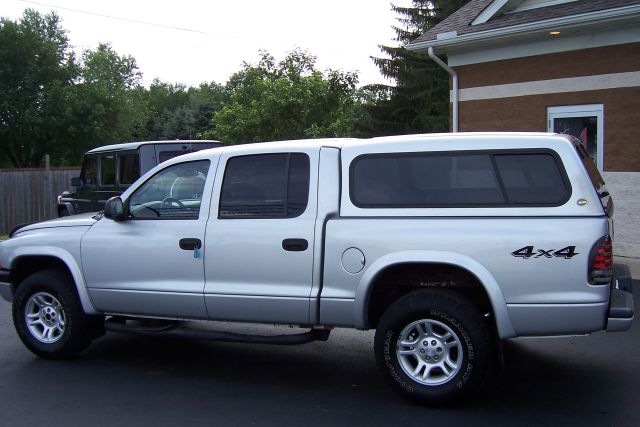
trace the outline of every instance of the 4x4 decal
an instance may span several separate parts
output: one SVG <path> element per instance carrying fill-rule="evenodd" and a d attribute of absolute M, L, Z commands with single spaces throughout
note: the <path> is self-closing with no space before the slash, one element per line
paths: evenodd
<path fill-rule="evenodd" d="M 521 258 L 525 259 L 534 258 L 539 258 L 543 257 L 548 258 L 556 257 L 559 258 L 569 259 L 579 254 L 576 250 L 576 246 L 567 246 L 561 249 L 557 250 L 551 249 L 547 250 L 543 249 L 534 249 L 534 246 L 526 246 L 511 253 L 512 256 Z"/>

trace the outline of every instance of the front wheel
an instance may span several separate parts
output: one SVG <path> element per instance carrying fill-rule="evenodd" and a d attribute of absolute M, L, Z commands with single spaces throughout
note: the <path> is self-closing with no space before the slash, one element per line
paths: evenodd
<path fill-rule="evenodd" d="M 84 313 L 72 283 L 63 272 L 55 270 L 48 270 L 35 273 L 25 279 L 18 287 L 15 294 L 12 313 L 15 328 L 21 340 L 30 351 L 43 358 L 58 359 L 72 357 L 82 350 L 89 344 L 93 325 L 95 321 Z"/>
<path fill-rule="evenodd" d="M 411 293 L 395 302 L 384 314 L 377 328 L 374 347 L 377 364 L 394 389 L 404 396 L 418 403 L 432 405 L 448 403 L 461 399 L 470 392 L 477 390 L 485 382 L 491 367 L 492 348 L 487 322 L 475 306 L 463 296 L 447 290 L 420 290 Z"/>

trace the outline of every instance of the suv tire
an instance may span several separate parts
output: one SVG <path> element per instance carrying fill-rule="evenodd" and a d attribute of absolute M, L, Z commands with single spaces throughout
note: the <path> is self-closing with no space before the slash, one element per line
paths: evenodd
<path fill-rule="evenodd" d="M 72 282 L 64 272 L 56 270 L 46 270 L 29 275 L 18 287 L 15 293 L 12 314 L 15 328 L 20 338 L 27 348 L 35 354 L 43 358 L 52 359 L 61 359 L 73 357 L 89 344 L 93 325 L 92 318 L 84 313 Z"/>
<path fill-rule="evenodd" d="M 413 292 L 403 297 L 389 307 L 380 320 L 376 331 L 374 347 L 377 365 L 387 380 L 397 392 L 415 402 L 428 405 L 438 405 L 458 400 L 481 387 L 489 375 L 492 359 L 492 348 L 489 330 L 486 320 L 472 302 L 462 295 L 451 291 L 439 289 L 429 290 L 424 289 Z"/>

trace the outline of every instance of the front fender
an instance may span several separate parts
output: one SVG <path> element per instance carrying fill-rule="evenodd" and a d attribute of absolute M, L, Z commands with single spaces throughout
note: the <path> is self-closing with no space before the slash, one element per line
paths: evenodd
<path fill-rule="evenodd" d="M 9 269 L 14 269 L 21 258 L 32 256 L 46 256 L 59 259 L 66 265 L 70 272 L 74 281 L 80 300 L 83 310 L 87 314 L 99 314 L 94 308 L 89 296 L 81 269 L 73 255 L 65 249 L 59 247 L 43 246 L 21 246 L 15 248 L 9 259 Z"/>
<path fill-rule="evenodd" d="M 356 328 L 365 329 L 368 323 L 368 305 L 375 281 L 381 272 L 389 267 L 400 264 L 412 263 L 431 264 L 445 264 L 462 268 L 473 274 L 481 283 L 489 297 L 492 306 L 498 332 L 500 338 L 504 339 L 516 336 L 507 308 L 503 293 L 494 277 L 486 268 L 471 257 L 457 253 L 442 251 L 418 250 L 414 251 L 404 251 L 388 254 L 379 258 L 368 267 L 357 286 L 355 298 L 355 312 Z"/>

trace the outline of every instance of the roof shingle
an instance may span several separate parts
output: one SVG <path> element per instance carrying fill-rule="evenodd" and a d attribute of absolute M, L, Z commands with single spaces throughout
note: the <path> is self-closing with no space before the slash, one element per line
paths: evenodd
<path fill-rule="evenodd" d="M 499 15 L 482 24 L 471 25 L 472 21 L 487 7 L 491 4 L 493 0 L 471 0 L 471 1 L 434 27 L 409 44 L 421 43 L 436 40 L 438 34 L 456 31 L 458 35 L 468 34 L 534 22 L 550 19 L 620 8 L 621 7 L 640 4 L 640 0 L 582 0 L 506 14 Z"/>

